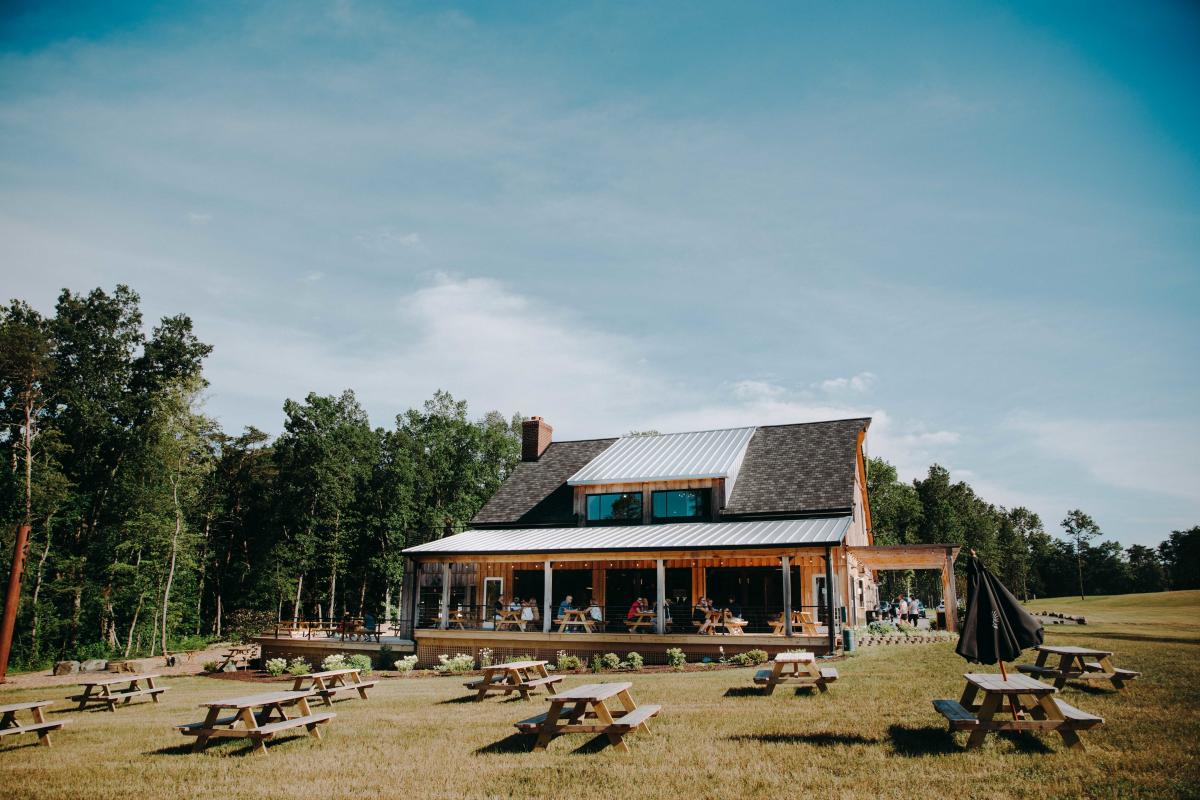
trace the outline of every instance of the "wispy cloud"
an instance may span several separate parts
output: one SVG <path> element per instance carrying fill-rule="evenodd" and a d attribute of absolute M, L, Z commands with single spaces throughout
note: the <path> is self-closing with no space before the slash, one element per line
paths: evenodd
<path fill-rule="evenodd" d="M 876 376 L 870 372 L 861 372 L 853 376 L 833 378 L 822 381 L 818 387 L 823 391 L 829 393 L 851 392 L 860 393 L 868 391 L 875 382 Z"/>

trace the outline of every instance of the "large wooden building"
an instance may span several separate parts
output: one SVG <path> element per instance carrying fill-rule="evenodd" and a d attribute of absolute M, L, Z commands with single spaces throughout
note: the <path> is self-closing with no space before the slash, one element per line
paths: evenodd
<path fill-rule="evenodd" d="M 865 611 L 877 606 L 876 569 L 917 567 L 941 568 L 952 585 L 954 548 L 873 548 L 863 446 L 869 418 L 578 441 L 553 442 L 551 426 L 536 416 L 523 424 L 522 462 L 474 519 L 470 530 L 409 549 L 401 616 L 422 663 L 434 663 L 438 655 L 492 649 L 494 656 L 525 654 L 551 658 L 559 649 L 586 655 L 637 650 L 649 661 L 660 660 L 668 648 L 678 647 L 696 656 L 717 656 L 757 647 L 772 652 L 799 647 L 827 652 L 840 646 L 839 629 L 865 621 Z M 694 608 L 705 597 L 737 623 L 713 629 Z M 569 596 L 576 622 L 563 627 L 563 607 Z M 647 601 L 640 618 L 630 618 L 630 608 L 639 597 Z"/>

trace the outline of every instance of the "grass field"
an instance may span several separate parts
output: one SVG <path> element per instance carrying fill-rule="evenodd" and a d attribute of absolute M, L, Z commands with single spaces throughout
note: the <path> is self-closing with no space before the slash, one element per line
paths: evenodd
<path fill-rule="evenodd" d="M 618 754 L 583 735 L 556 739 L 546 753 L 532 754 L 511 725 L 545 703 L 493 698 L 481 704 L 464 702 L 459 678 L 383 679 L 369 701 L 341 701 L 321 743 L 298 735 L 270 744 L 267 758 L 250 755 L 248 743 L 223 742 L 195 755 L 171 725 L 203 717 L 196 703 L 267 688 L 198 677 L 173 679 L 161 705 L 144 704 L 110 712 L 61 713 L 72 724 L 57 736 L 54 749 L 0 744 L 0 796 L 7 798 L 321 798 L 534 798 L 724 797 L 899 798 L 1135 798 L 1200 797 L 1200 634 L 1200 592 L 1086 600 L 1076 609 L 1069 600 L 1039 601 L 1035 608 L 1085 613 L 1092 625 L 1048 627 L 1047 641 L 1099 646 L 1115 651 L 1116 663 L 1146 674 L 1127 692 L 1067 687 L 1066 701 L 1106 718 L 1107 726 L 1084 734 L 1087 753 L 1067 752 L 1056 734 L 992 737 L 981 751 L 963 752 L 964 734 L 950 734 L 929 700 L 960 695 L 966 665 L 947 644 L 869 648 L 836 664 L 842 677 L 826 695 L 797 694 L 782 688 L 769 698 L 751 692 L 752 669 L 633 676 L 635 698 L 665 706 L 652 735 L 630 735 L 631 754 Z M 67 694 L 58 688 L 0 692 L 0 703 Z M 567 686 L 593 681 L 592 676 L 568 676 Z"/>

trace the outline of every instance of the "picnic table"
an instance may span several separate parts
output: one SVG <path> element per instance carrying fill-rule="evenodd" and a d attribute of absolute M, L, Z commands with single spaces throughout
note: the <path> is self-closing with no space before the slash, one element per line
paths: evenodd
<path fill-rule="evenodd" d="M 574 626 L 583 628 L 585 632 L 590 633 L 594 631 L 593 622 L 587 614 L 586 609 L 566 609 L 558 620 L 559 624 L 558 632 L 562 633 L 566 632 L 567 628 Z"/>
<path fill-rule="evenodd" d="M 218 666 L 217 671 L 223 671 L 226 666 L 232 663 L 235 669 L 248 667 L 250 662 L 257 650 L 257 645 L 233 645 L 226 652 L 222 654 L 222 661 Z"/>
<path fill-rule="evenodd" d="M 128 704 L 136 696 L 149 695 L 154 703 L 158 703 L 158 695 L 166 691 L 168 687 L 157 687 L 154 682 L 159 674 L 138 674 L 132 675 L 101 678 L 99 677 L 78 681 L 83 690 L 81 694 L 66 698 L 78 702 L 77 710 L 84 710 L 89 703 L 107 703 L 110 711 L 114 711 L 118 703 Z M 119 688 L 118 684 L 128 683 L 125 688 Z"/>
<path fill-rule="evenodd" d="M 754 682 L 765 687 L 765 694 L 772 694 L 776 686 L 782 683 L 795 683 L 802 687 L 815 687 L 823 693 L 828 691 L 827 684 L 836 681 L 838 677 L 837 669 L 830 667 L 817 668 L 814 654 L 809 652 L 778 653 L 773 659 L 771 668 L 758 670 L 754 677 Z"/>
<path fill-rule="evenodd" d="M 54 701 L 50 700 L 44 700 L 4 705 L 0 705 L 0 737 L 8 735 L 17 735 L 25 733 L 35 733 L 41 746 L 51 747 L 50 731 L 61 729 L 67 721 L 46 721 L 42 711 L 44 707 L 51 705 Z M 16 719 L 17 712 L 27 711 L 32 719 L 32 723 L 23 724 Z"/>
<path fill-rule="evenodd" d="M 650 630 L 654 628 L 657 618 L 656 612 L 652 611 L 639 611 L 632 617 L 627 617 L 626 622 L 629 632 L 634 633 L 638 632 L 643 628 Z"/>
<path fill-rule="evenodd" d="M 951 730 L 969 730 L 967 749 L 979 748 L 988 732 L 1022 730 L 1057 731 L 1068 748 L 1082 752 L 1085 748 L 1077 732 L 1104 725 L 1103 718 L 1086 713 L 1056 698 L 1057 689 L 1024 674 L 1009 675 L 1007 679 L 995 673 L 969 673 L 965 675 L 967 685 L 960 700 L 933 700 L 934 709 L 948 720 Z M 975 703 L 980 691 L 984 694 L 982 702 Z M 1010 715 L 1010 708 L 1016 712 Z"/>
<path fill-rule="evenodd" d="M 490 692 L 502 692 L 507 695 L 515 691 L 520 693 L 523 699 L 529 700 L 530 694 L 540 686 L 544 686 L 549 694 L 553 695 L 557 691 L 554 684 L 563 681 L 562 676 L 550 676 L 547 669 L 547 661 L 530 660 L 491 665 L 483 668 L 481 678 L 463 683 L 464 687 L 478 692 L 476 700 L 481 700 Z"/>
<path fill-rule="evenodd" d="M 803 636 L 819 636 L 817 625 L 809 611 L 792 610 L 791 617 L 793 632 L 799 630 Z M 777 619 L 771 621 L 773 635 L 783 635 L 785 626 L 782 613 Z"/>
<path fill-rule="evenodd" d="M 307 701 L 309 691 L 281 691 L 202 703 L 199 707 L 208 709 L 205 720 L 176 726 L 184 735 L 197 737 L 192 748 L 193 752 L 203 751 L 210 738 L 250 738 L 254 744 L 254 751 L 266 755 L 265 741 L 283 731 L 304 726 L 312 737 L 320 739 L 319 725 L 332 719 L 337 715 L 331 712 L 312 713 Z M 300 713 L 290 718 L 285 709 L 294 706 Z M 232 710 L 232 715 L 221 717 L 221 711 Z"/>
<path fill-rule="evenodd" d="M 463 613 L 459 610 L 451 613 L 448 627 L 455 626 L 462 630 L 466 630 Z M 436 623 L 440 626 L 443 619 L 441 614 L 439 612 L 434 619 Z"/>
<path fill-rule="evenodd" d="M 1060 646 L 1042 645 L 1037 648 L 1039 653 L 1035 664 L 1018 664 L 1017 669 L 1021 672 L 1043 678 L 1054 678 L 1054 687 L 1061 690 L 1069 679 L 1085 682 L 1108 681 L 1118 690 L 1124 689 L 1126 682 L 1138 678 L 1142 673 L 1116 668 L 1111 661 L 1112 652 L 1075 646 Z M 1057 668 L 1047 666 L 1051 655 L 1060 656 Z"/>
<path fill-rule="evenodd" d="M 326 706 L 331 706 L 333 697 L 340 692 L 357 691 L 360 698 L 367 699 L 366 689 L 375 686 L 375 681 L 362 681 L 359 669 L 350 668 L 324 671 L 297 676 L 293 682 L 293 691 L 305 691 L 310 694 L 320 696 Z"/>
<path fill-rule="evenodd" d="M 522 619 L 522 609 L 502 609 L 497 615 L 495 626 L 496 631 L 502 630 L 507 628 L 522 631 L 526 631 L 526 620 Z"/>
<path fill-rule="evenodd" d="M 605 733 L 613 747 L 623 752 L 629 752 L 623 738 L 627 734 L 638 730 L 649 732 L 648 720 L 662 711 L 659 705 L 637 705 L 629 692 L 632 682 L 613 682 L 578 686 L 547 698 L 551 705 L 548 712 L 516 723 L 517 729 L 523 733 L 538 735 L 532 750 L 544 750 L 554 737 L 571 733 Z M 610 710 L 605 702 L 615 697 L 622 706 L 621 710 Z"/>

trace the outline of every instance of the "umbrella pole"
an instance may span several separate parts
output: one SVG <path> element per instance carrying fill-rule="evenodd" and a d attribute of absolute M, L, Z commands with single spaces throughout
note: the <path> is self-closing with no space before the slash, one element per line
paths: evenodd
<path fill-rule="evenodd" d="M 1015 697 L 1011 695 L 1007 695 L 1007 697 L 1013 720 L 1017 720 L 1023 716 L 1023 712 L 1018 708 Z M 1008 676 L 1004 662 L 1001 658 L 999 663 L 1002 679 L 1008 681 Z"/>

